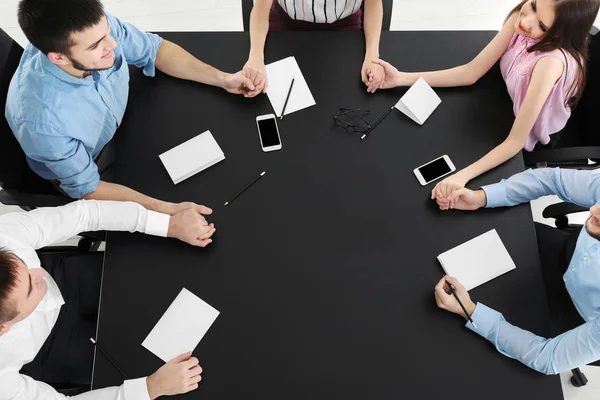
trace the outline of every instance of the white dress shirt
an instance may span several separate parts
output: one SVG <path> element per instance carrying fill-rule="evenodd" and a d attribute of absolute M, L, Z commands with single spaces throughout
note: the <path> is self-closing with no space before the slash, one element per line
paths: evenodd
<path fill-rule="evenodd" d="M 98 230 L 141 232 L 153 235 L 167 237 L 169 216 L 148 210 L 134 202 L 92 201 L 81 200 L 62 207 L 42 208 L 27 212 L 10 213 L 0 216 L 0 247 L 13 253 L 23 261 L 29 269 L 42 268 L 35 250 L 67 239 L 81 232 Z M 9 331 L 0 337 L 0 400 L 55 400 L 68 398 L 46 384 L 19 373 L 22 367 L 34 359 L 49 335 L 57 320 L 64 301 L 59 289 L 52 277 L 46 273 L 47 292 L 33 313 L 23 320 L 13 325 Z M 79 400 L 149 400 L 145 377 L 137 379 L 127 380 L 120 386 L 91 391 L 71 398 Z"/>

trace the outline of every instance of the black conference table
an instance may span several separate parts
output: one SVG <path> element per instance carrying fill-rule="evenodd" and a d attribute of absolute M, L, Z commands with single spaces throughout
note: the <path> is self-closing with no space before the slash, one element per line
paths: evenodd
<path fill-rule="evenodd" d="M 422 127 L 395 110 L 364 142 L 335 125 L 332 118 L 340 107 L 369 109 L 372 123 L 401 97 L 406 88 L 368 94 L 358 78 L 365 48 L 362 33 L 270 33 L 266 47 L 266 63 L 294 54 L 317 102 L 316 106 L 288 115 L 279 124 L 284 149 L 269 154 L 261 151 L 254 117 L 273 112 L 266 95 L 250 100 L 215 88 L 173 79 L 158 72 L 153 80 L 136 71 L 132 74 L 128 111 L 116 137 L 115 180 L 151 196 L 175 202 L 192 201 L 213 207 L 217 231 L 209 248 L 195 248 L 174 240 L 127 233 L 108 233 L 97 339 L 131 377 L 151 375 L 163 362 L 140 345 L 183 286 L 222 312 L 194 352 L 205 371 L 200 389 L 181 397 L 188 399 L 455 399 L 563 399 L 559 377 L 546 377 L 497 352 L 489 342 L 465 328 L 462 318 L 436 308 L 432 289 L 443 274 L 436 255 L 495 227 L 518 268 L 470 292 L 473 299 L 499 310 L 511 323 L 546 337 L 551 329 L 529 205 L 474 212 L 441 212 L 429 198 L 432 185 L 421 187 L 413 175 L 413 168 L 447 153 L 458 168 L 467 166 L 505 138 L 513 121 L 512 105 L 497 67 L 470 88 L 436 89 L 443 102 Z M 446 68 L 468 61 L 489 42 L 495 32 L 385 32 L 381 41 L 381 57 L 406 71 Z M 206 130 L 210 130 L 226 155 L 226 160 L 174 186 L 157 155 Z M 247 33 L 169 33 L 163 35 L 215 67 L 232 72 L 241 69 L 249 50 Z M 497 181 L 525 169 L 521 154 L 469 184 L 470 188 Z M 122 376 L 98 353 L 94 373 L 94 389 L 122 383 Z M 230 206 L 223 208 L 225 200 L 265 169 L 266 176 Z"/>

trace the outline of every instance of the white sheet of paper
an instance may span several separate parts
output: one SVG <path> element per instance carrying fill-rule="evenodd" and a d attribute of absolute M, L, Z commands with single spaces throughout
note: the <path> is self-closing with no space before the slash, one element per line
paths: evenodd
<path fill-rule="evenodd" d="M 209 130 L 159 155 L 161 160 L 173 182 L 177 184 L 184 180 L 225 159 L 223 152 Z"/>
<path fill-rule="evenodd" d="M 423 78 L 419 78 L 398 102 L 395 106 L 398 110 L 402 112 L 418 124 L 422 125 L 439 105 L 441 100 L 434 91 Z"/>
<path fill-rule="evenodd" d="M 516 268 L 514 263 L 495 229 L 493 229 L 450 250 L 439 255 L 438 259 L 444 270 L 447 274 L 458 279 L 468 291 Z"/>
<path fill-rule="evenodd" d="M 218 311 L 185 288 L 184 287 L 141 345 L 166 362 L 181 354 L 194 350 L 220 313 Z"/>
<path fill-rule="evenodd" d="M 311 92 L 294 57 L 292 56 L 266 65 L 266 70 L 268 82 L 267 94 L 273 108 L 276 116 L 280 117 L 293 78 L 295 80 L 285 112 L 285 115 L 307 108 L 316 104 Z"/>

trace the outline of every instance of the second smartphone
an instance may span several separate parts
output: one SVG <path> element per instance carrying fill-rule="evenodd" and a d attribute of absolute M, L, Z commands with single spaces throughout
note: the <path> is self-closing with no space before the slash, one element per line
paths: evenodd
<path fill-rule="evenodd" d="M 282 145 L 276 121 L 276 116 L 273 114 L 266 114 L 268 115 L 257 116 L 256 121 L 262 148 L 263 152 L 268 152 L 282 149 Z"/>

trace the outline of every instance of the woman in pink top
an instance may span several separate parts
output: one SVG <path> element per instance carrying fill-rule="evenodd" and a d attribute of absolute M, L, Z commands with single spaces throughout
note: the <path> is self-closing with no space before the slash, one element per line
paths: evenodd
<path fill-rule="evenodd" d="M 550 135 L 563 129 L 585 86 L 588 45 L 588 35 L 599 10 L 600 0 L 525 0 L 512 10 L 500 32 L 470 63 L 447 70 L 418 73 L 402 73 L 385 61 L 379 60 L 374 61 L 385 68 L 385 80 L 380 86 L 370 85 L 370 91 L 401 86 L 410 86 L 421 76 L 433 87 L 471 86 L 488 71 L 500 59 L 501 71 L 514 105 L 515 121 L 506 140 L 477 161 L 437 184 L 431 194 L 431 199 L 436 199 L 441 209 L 452 208 L 454 203 L 451 195 L 454 190 L 462 188 L 472 179 L 510 159 L 522 149 L 532 151 L 538 142 L 546 146 L 550 141 Z"/>

